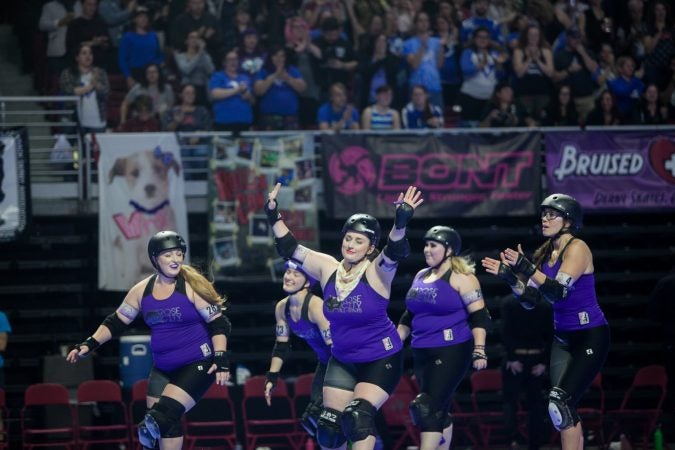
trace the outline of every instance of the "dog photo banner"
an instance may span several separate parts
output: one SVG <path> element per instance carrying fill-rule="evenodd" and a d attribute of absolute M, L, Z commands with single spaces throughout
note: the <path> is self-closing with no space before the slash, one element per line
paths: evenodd
<path fill-rule="evenodd" d="M 4 242 L 17 240 L 26 231 L 30 217 L 30 186 L 28 172 L 29 165 L 28 136 L 25 128 L 0 131 L 0 242 Z"/>
<path fill-rule="evenodd" d="M 268 194 L 277 182 L 282 184 L 278 197 L 279 209 L 287 225 L 301 244 L 316 248 L 318 244 L 317 185 L 313 137 L 305 134 L 266 134 L 255 137 L 225 138 L 216 137 L 213 142 L 213 155 L 210 163 L 209 196 L 211 208 L 210 215 L 209 255 L 212 263 L 212 271 L 217 281 L 232 278 L 253 280 L 275 278 L 283 268 L 283 262 L 277 255 L 272 234 L 263 207 Z"/>
<path fill-rule="evenodd" d="M 427 135 L 376 135 L 354 134 L 321 135 L 321 142 L 324 159 L 324 193 L 327 214 L 334 218 L 345 218 L 356 212 L 365 212 L 378 217 L 392 217 L 393 211 L 392 204 L 409 185 L 417 186 L 424 193 L 425 203 L 414 215 L 421 217 L 470 217 L 531 215 L 535 212 L 540 190 L 540 134 L 535 132 L 490 134 L 482 133 Z"/>
<path fill-rule="evenodd" d="M 562 192 L 575 197 L 586 211 L 624 211 L 675 210 L 675 131 L 654 130 L 650 131 L 615 131 L 551 132 L 545 135 L 547 181 L 550 192 Z"/>
<path fill-rule="evenodd" d="M 100 150 L 99 169 L 99 289 L 119 291 L 127 290 L 144 277 L 155 271 L 147 255 L 147 245 L 151 236 L 162 230 L 173 230 L 188 240 L 187 214 L 180 148 L 175 134 L 171 133 L 96 134 Z"/>

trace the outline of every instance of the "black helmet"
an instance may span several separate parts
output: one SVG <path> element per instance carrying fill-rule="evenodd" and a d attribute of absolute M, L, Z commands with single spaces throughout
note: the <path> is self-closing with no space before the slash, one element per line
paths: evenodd
<path fill-rule="evenodd" d="M 366 235 L 369 239 L 372 245 L 377 245 L 381 235 L 381 229 L 378 220 L 371 215 L 358 213 L 351 216 L 346 220 L 342 228 L 341 232 L 343 236 L 349 231 L 360 233 Z"/>
<path fill-rule="evenodd" d="M 461 243 L 462 245 L 461 237 L 455 229 L 447 226 L 434 226 L 427 231 L 422 239 L 425 241 L 431 240 L 439 243 L 443 245 L 447 248 L 452 248 L 453 252 L 453 255 L 458 255 L 461 251 Z"/>
<path fill-rule="evenodd" d="M 150 238 L 148 245 L 148 255 L 154 267 L 158 268 L 156 264 L 155 259 L 161 252 L 172 249 L 181 249 L 185 254 L 187 250 L 187 246 L 185 240 L 180 235 L 173 231 L 160 231 Z"/>
<path fill-rule="evenodd" d="M 582 218 L 583 216 L 581 207 L 578 201 L 569 195 L 558 193 L 550 195 L 543 200 L 540 206 L 541 211 L 545 208 L 550 208 L 562 213 L 565 218 L 571 220 L 573 229 L 580 229 L 582 226 Z"/>

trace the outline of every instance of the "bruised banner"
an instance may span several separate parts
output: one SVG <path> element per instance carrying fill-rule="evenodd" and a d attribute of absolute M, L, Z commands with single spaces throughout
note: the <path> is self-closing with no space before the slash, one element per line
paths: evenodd
<path fill-rule="evenodd" d="M 547 182 L 550 192 L 561 192 L 575 197 L 586 211 L 628 211 L 633 212 L 653 210 L 675 209 L 675 131 L 597 131 L 575 132 L 549 132 L 545 137 Z"/>
<path fill-rule="evenodd" d="M 147 252 L 149 238 L 160 230 L 175 230 L 188 242 L 187 212 L 180 149 L 174 133 L 150 133 L 126 134 L 96 134 L 100 150 L 99 169 L 99 290 L 127 290 L 137 282 L 154 271 Z M 189 243 L 186 261 L 190 254 Z"/>
<path fill-rule="evenodd" d="M 258 137 L 222 138 L 217 136 L 214 140 L 209 183 L 210 215 L 209 255 L 215 280 L 224 280 L 233 278 L 250 280 L 276 278 L 283 269 L 283 261 L 277 255 L 270 227 L 263 209 L 267 195 L 278 181 L 282 185 L 277 198 L 280 212 L 286 224 L 299 242 L 314 248 L 318 245 L 317 183 L 314 150 L 312 136 L 303 134 L 283 135 L 266 134 Z"/>
<path fill-rule="evenodd" d="M 28 174 L 29 160 L 28 138 L 26 130 L 24 127 L 16 129 L 1 131 L 0 136 L 0 242 L 17 240 L 27 229 L 30 217 L 30 186 Z"/>
<path fill-rule="evenodd" d="M 424 193 L 425 205 L 415 213 L 417 217 L 456 217 L 521 216 L 534 214 L 540 191 L 540 134 L 535 132 L 487 134 L 480 133 L 433 135 L 383 135 L 345 134 L 320 136 L 324 158 L 324 189 L 327 215 L 336 218 L 344 218 L 356 212 L 366 212 L 375 216 L 391 216 L 391 203 L 411 184 L 417 187 Z"/>

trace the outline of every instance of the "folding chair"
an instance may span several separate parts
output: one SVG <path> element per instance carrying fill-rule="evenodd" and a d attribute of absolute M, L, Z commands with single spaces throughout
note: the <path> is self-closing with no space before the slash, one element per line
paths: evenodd
<path fill-rule="evenodd" d="M 104 444 L 115 443 L 129 445 L 129 424 L 127 408 L 122 399 L 122 393 L 119 384 L 109 380 L 89 380 L 81 384 L 77 390 L 78 443 L 82 450 L 86 450 L 91 444 Z"/>
<path fill-rule="evenodd" d="M 214 446 L 226 442 L 233 449 L 237 441 L 234 406 L 230 398 L 227 386 L 221 386 L 213 383 L 205 394 L 185 416 L 185 439 L 184 444 L 188 450 L 193 450 L 198 442 L 203 446 Z"/>
<path fill-rule="evenodd" d="M 72 408 L 70 404 L 68 391 L 64 385 L 53 383 L 37 383 L 29 386 L 24 395 L 24 405 L 21 411 L 20 422 L 24 450 L 30 450 L 36 447 L 45 447 L 62 446 L 68 449 L 76 449 L 76 422 Z"/>
<path fill-rule="evenodd" d="M 471 397 L 474 413 L 477 415 L 482 442 L 484 448 L 489 448 L 492 438 L 497 431 L 505 432 L 505 420 L 503 408 L 502 383 L 501 369 L 486 369 L 472 373 L 470 377 L 471 391 Z"/>
<path fill-rule="evenodd" d="M 245 381 L 242 408 L 247 450 L 254 450 L 260 441 L 264 441 L 266 446 L 281 448 L 299 450 L 299 445 L 296 416 L 292 401 L 288 394 L 286 382 L 279 377 L 275 388 L 272 392 L 272 406 L 267 406 L 264 395 L 265 376 L 252 376 Z"/>
<path fill-rule="evenodd" d="M 397 450 L 404 448 L 408 445 L 414 445 L 419 446 L 420 441 L 419 432 L 414 426 L 410 417 L 409 406 L 411 401 L 415 399 L 416 393 L 410 380 L 402 377 L 397 386 L 385 403 L 382 406 L 381 411 L 390 434 L 395 443 L 392 450 Z"/>
<path fill-rule="evenodd" d="M 303 432 L 304 430 L 300 424 L 300 420 L 302 415 L 311 401 L 312 386 L 314 379 L 314 372 L 302 374 L 297 377 L 294 385 L 293 404 L 298 420 L 298 425 L 299 445 L 301 449 L 304 446 L 307 440 L 312 438 L 308 434 Z"/>
<path fill-rule="evenodd" d="M 128 414 L 130 425 L 131 448 L 134 450 L 140 450 L 141 446 L 138 440 L 138 425 L 144 418 L 145 414 L 147 411 L 147 403 L 146 399 L 147 395 L 148 383 L 148 379 L 142 379 L 133 384 L 131 394 L 131 399 L 128 408 Z"/>
<path fill-rule="evenodd" d="M 667 375 L 664 365 L 651 365 L 642 368 L 637 372 L 618 409 L 607 411 L 606 415 L 613 428 L 606 440 L 610 442 L 620 433 L 635 429 L 642 441 L 642 446 L 646 450 L 649 444 L 650 438 L 655 428 L 662 411 L 662 407 L 666 397 Z"/>

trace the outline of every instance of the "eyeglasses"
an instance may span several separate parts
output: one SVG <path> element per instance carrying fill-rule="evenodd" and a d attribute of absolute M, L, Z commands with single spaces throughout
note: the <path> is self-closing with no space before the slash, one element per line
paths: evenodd
<path fill-rule="evenodd" d="M 560 212 L 559 212 L 555 210 L 550 209 L 546 210 L 541 211 L 541 219 L 544 219 L 550 221 L 563 216 Z"/>

